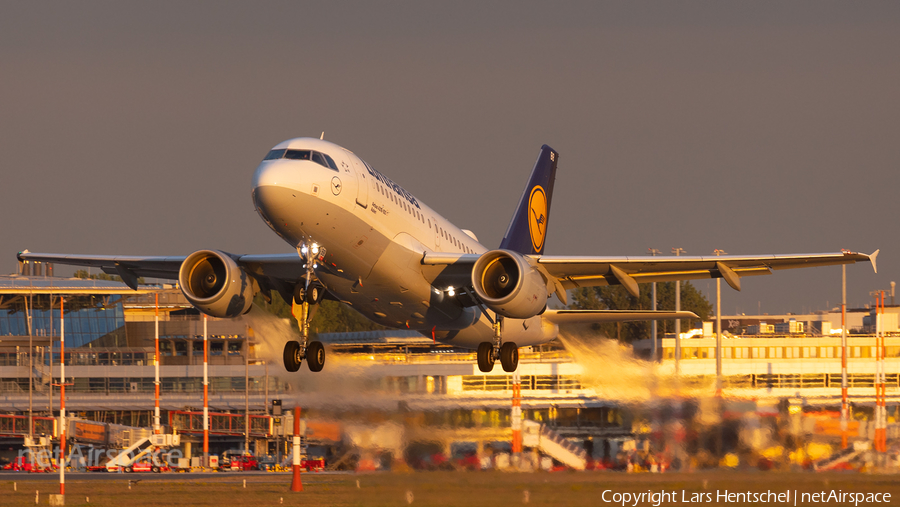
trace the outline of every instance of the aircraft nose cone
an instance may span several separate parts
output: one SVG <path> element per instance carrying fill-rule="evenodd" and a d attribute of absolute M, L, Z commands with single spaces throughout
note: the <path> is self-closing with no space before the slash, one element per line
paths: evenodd
<path fill-rule="evenodd" d="M 253 176 L 252 187 L 254 190 L 260 187 L 267 186 L 276 186 L 286 184 L 288 174 L 284 164 L 279 161 L 268 161 L 260 164 L 257 168 Z"/>
<path fill-rule="evenodd" d="M 252 197 L 254 205 L 262 217 L 268 222 L 277 221 L 277 217 L 284 215 L 286 206 L 290 204 L 288 198 L 296 191 L 289 190 L 295 185 L 292 180 L 291 168 L 278 161 L 271 161 L 260 164 L 254 174 L 252 184 Z"/>

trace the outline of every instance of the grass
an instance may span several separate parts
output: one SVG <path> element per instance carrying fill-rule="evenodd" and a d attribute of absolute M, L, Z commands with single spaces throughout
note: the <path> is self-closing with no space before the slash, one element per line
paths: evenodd
<path fill-rule="evenodd" d="M 129 490 L 124 477 L 84 481 L 73 477 L 66 484 L 66 505 L 99 507 L 202 506 L 230 507 L 245 506 L 257 507 L 285 505 L 352 506 L 407 506 L 410 495 L 415 506 L 500 506 L 525 504 L 556 507 L 575 506 L 622 505 L 603 501 L 603 491 L 638 493 L 663 490 L 676 492 L 676 502 L 661 503 L 667 505 L 683 504 L 682 498 L 690 499 L 693 493 L 711 493 L 714 500 L 717 491 L 744 492 L 793 492 L 801 492 L 838 491 L 858 493 L 892 493 L 891 502 L 900 501 L 900 484 L 893 476 L 850 473 L 813 474 L 809 473 L 719 472 L 685 474 L 628 474 L 604 472 L 523 473 L 477 472 L 425 472 L 406 474 L 356 474 L 327 475 L 303 474 L 304 492 L 289 492 L 290 474 L 245 475 L 237 473 L 223 474 L 221 478 L 192 478 L 188 475 L 131 475 L 126 478 L 143 479 Z M 35 489 L 41 492 L 40 505 L 48 505 L 48 494 L 58 493 L 58 482 L 29 480 L 29 475 L 3 474 L 0 478 L 0 505 L 34 505 Z M 645 499 L 637 504 L 647 506 L 655 504 Z M 18 491 L 12 490 L 14 480 Z M 732 501 L 729 505 L 743 505 Z"/>

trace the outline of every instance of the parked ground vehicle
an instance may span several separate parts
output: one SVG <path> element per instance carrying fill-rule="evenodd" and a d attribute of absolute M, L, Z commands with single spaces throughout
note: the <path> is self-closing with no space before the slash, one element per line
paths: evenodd
<path fill-rule="evenodd" d="M 246 454 L 242 451 L 238 450 L 230 450 L 224 452 L 219 462 L 219 470 L 224 471 L 228 470 L 235 471 L 242 471 L 255 470 L 259 469 L 259 463 L 256 457 L 250 454 Z"/>
<path fill-rule="evenodd" d="M 40 473 L 45 472 L 49 472 L 59 469 L 54 463 L 49 463 L 43 466 L 37 463 L 31 463 L 26 456 L 17 456 L 15 460 L 3 466 L 3 470 L 33 472 Z"/>
<path fill-rule="evenodd" d="M 170 471 L 169 467 L 165 465 L 158 465 L 154 464 L 149 461 L 141 460 L 143 461 L 136 462 L 131 465 L 123 467 L 123 473 L 138 473 L 145 472 L 160 473 L 164 471 Z M 104 467 L 105 470 L 109 472 L 119 472 L 119 466 L 114 466 L 112 467 Z"/>

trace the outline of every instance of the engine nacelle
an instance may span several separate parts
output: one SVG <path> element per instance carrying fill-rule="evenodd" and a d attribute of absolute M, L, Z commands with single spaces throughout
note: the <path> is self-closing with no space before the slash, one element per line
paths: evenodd
<path fill-rule="evenodd" d="M 180 286 L 187 300 L 200 311 L 211 316 L 221 318 L 232 318 L 240 316 L 250 310 L 256 290 L 252 279 L 227 253 L 210 250 L 200 250 L 188 256 L 182 264 L 179 273 Z"/>
<path fill-rule="evenodd" d="M 538 314 L 545 308 L 549 294 L 546 282 L 540 272 L 522 255 L 508 250 L 493 250 L 484 254 L 476 261 L 472 273 L 472 282 L 475 292 L 488 308 L 506 317 L 521 319 L 530 318 Z"/>

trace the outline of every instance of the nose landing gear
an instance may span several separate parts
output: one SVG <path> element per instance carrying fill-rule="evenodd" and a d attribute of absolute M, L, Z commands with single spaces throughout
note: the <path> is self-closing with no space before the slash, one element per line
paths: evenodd
<path fill-rule="evenodd" d="M 292 315 L 297 319 L 301 333 L 300 342 L 292 340 L 286 343 L 283 352 L 283 359 L 286 370 L 290 372 L 298 371 L 303 360 L 306 359 L 308 368 L 313 372 L 318 372 L 323 369 L 325 361 L 325 350 L 323 344 L 319 341 L 309 341 L 309 325 L 317 305 L 322 301 L 326 290 L 323 285 L 316 281 L 313 266 L 315 261 L 309 249 L 304 247 L 297 250 L 305 261 L 306 273 L 305 282 L 298 283 L 294 293 L 292 305 Z"/>

